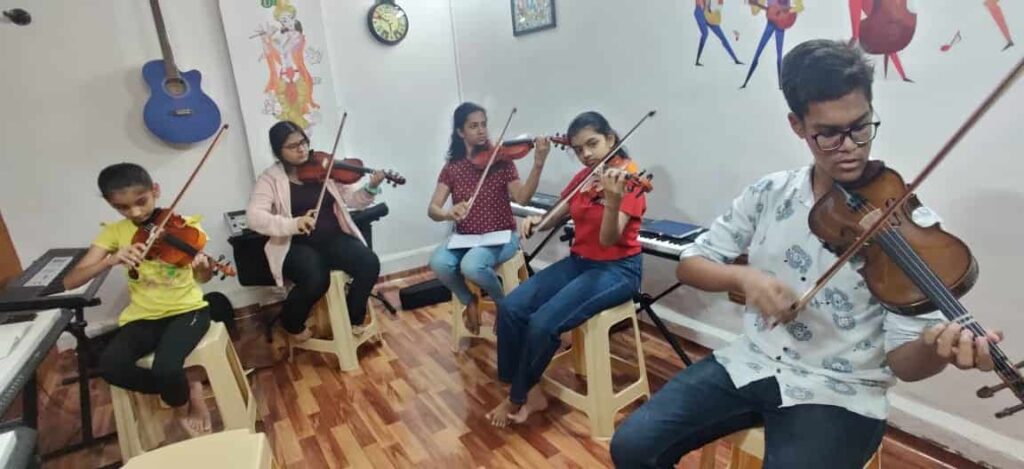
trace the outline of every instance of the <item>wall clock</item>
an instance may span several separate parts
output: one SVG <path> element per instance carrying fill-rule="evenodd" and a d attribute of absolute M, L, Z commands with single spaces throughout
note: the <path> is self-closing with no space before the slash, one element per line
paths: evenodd
<path fill-rule="evenodd" d="M 402 41 L 407 35 L 409 26 L 408 17 L 403 9 L 391 0 L 381 0 L 368 11 L 367 21 L 371 34 L 380 42 L 387 45 L 395 45 Z"/>

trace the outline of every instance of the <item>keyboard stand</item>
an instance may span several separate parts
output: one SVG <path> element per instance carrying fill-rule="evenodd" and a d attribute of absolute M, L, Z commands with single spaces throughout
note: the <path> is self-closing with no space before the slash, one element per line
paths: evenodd
<path fill-rule="evenodd" d="M 530 263 L 540 252 L 555 234 L 566 224 L 568 220 L 564 220 L 558 225 L 552 228 L 544 238 L 531 253 L 527 253 L 525 257 L 525 263 L 529 276 L 533 276 L 535 273 Z M 570 230 L 566 230 L 562 237 L 559 239 L 564 240 L 571 239 L 572 233 Z M 570 238 L 566 238 L 567 235 Z"/>
<path fill-rule="evenodd" d="M 654 312 L 651 306 L 657 301 L 666 296 L 681 286 L 681 283 L 677 282 L 675 284 L 654 297 L 647 293 L 641 291 L 634 296 L 634 302 L 638 303 L 637 314 L 645 311 L 659 331 L 687 367 L 691 366 L 692 362 L 680 345 L 673 334 L 667 328 L 663 322 Z"/>
<path fill-rule="evenodd" d="M 100 351 L 96 349 L 95 342 L 99 337 L 90 338 L 85 332 L 87 325 L 83 309 L 102 304 L 97 292 L 111 270 L 106 270 L 94 277 L 83 293 L 58 295 L 37 295 L 35 289 L 18 289 L 23 285 L 46 265 L 48 260 L 56 256 L 75 255 L 83 255 L 87 248 L 59 248 L 50 250 L 34 262 L 18 277 L 12 280 L 0 294 L 0 312 L 29 311 L 62 308 L 72 311 L 73 316 L 64 330 L 76 338 L 75 350 L 77 361 L 78 375 L 63 380 L 62 385 L 78 381 L 80 408 L 81 432 L 81 441 L 41 456 L 44 461 L 86 448 L 115 437 L 116 431 L 100 436 L 94 436 L 92 425 L 92 411 L 90 391 L 90 379 L 97 376 L 96 365 Z"/>

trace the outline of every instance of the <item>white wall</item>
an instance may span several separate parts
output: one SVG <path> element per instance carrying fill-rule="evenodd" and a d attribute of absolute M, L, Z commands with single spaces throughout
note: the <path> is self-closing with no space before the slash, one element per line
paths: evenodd
<path fill-rule="evenodd" d="M 792 135 L 785 117 L 787 109 L 776 80 L 774 42 L 770 43 L 747 90 L 739 90 L 748 68 L 732 64 L 715 36 L 709 36 L 700 68 L 693 66 L 699 34 L 692 15 L 693 2 L 646 1 L 643 8 L 627 8 L 623 2 L 603 0 L 557 2 L 558 27 L 518 38 L 512 35 L 508 2 L 469 0 L 456 2 L 453 14 L 464 95 L 496 111 L 520 107 L 513 129 L 561 133 L 580 110 L 595 109 L 605 114 L 620 132 L 625 132 L 649 108 L 659 112 L 626 144 L 642 165 L 654 171 L 655 190 L 649 197 L 649 217 L 693 221 L 707 226 L 746 185 L 768 172 L 810 163 L 806 147 Z M 873 154 L 911 179 L 1021 55 L 1020 45 L 1002 53 L 1003 40 L 981 2 L 934 0 L 920 6 L 916 37 L 900 57 L 914 85 L 897 80 L 893 69 L 885 80 L 879 59 L 874 101 L 883 122 Z M 1004 350 L 1017 360 L 1024 359 L 1024 320 L 1018 312 L 1024 293 L 1016 284 L 1022 225 L 1012 215 L 1024 209 L 1024 192 L 1016 181 L 1024 166 L 1020 158 L 1024 144 L 1019 138 L 1019 110 L 1024 103 L 1024 89 L 1018 84 L 962 143 L 919 192 L 922 200 L 943 215 L 947 226 L 971 245 L 982 269 L 980 282 L 964 301 L 986 327 L 1008 331 Z M 1010 394 L 984 401 L 973 397 L 978 386 L 999 381 L 994 375 L 950 370 L 928 381 L 898 386 L 892 421 L 973 457 L 1000 465 L 1024 466 L 1024 430 L 1019 417 L 996 421 L 992 413 L 1014 402 Z M 739 330 L 738 309 L 715 296 L 681 290 L 662 301 L 667 317 L 697 319 L 696 328 L 726 337 Z M 809 38 L 850 38 L 847 2 L 812 2 L 786 35 L 786 50 Z M 722 27 L 733 41 L 732 30 L 739 31 L 740 40 L 731 42 L 741 60 L 749 64 L 764 26 L 764 16 L 752 17 L 742 2 L 726 2 Z M 574 159 L 550 158 L 540 190 L 555 194 L 577 167 Z M 672 262 L 647 258 L 644 288 L 654 291 L 672 284 Z M 1024 25 L 1024 4 L 1001 2 L 1012 31 L 1019 36 Z M 939 49 L 959 28 L 965 40 L 943 55 Z M 706 343 L 719 344 L 712 333 Z"/>
<path fill-rule="evenodd" d="M 119 2 L 116 7 L 79 2 L 50 1 L 24 2 L 1 0 L 0 9 L 23 7 L 30 11 L 34 22 L 24 27 L 0 23 L 0 93 L 4 114 L 0 137 L 4 147 L 3 168 L 0 172 L 0 204 L 18 252 L 25 266 L 52 247 L 88 246 L 102 223 L 120 218 L 102 199 L 95 183 L 99 170 L 112 163 L 128 161 L 144 165 L 163 189 L 162 205 L 169 205 L 206 149 L 208 142 L 174 149 L 150 134 L 142 120 L 142 109 L 150 93 L 140 74 L 144 62 L 160 58 L 160 50 L 148 2 Z M 217 4 L 200 0 L 163 2 L 163 13 L 176 60 L 182 70 L 197 69 L 203 73 L 202 89 L 215 100 L 229 129 L 180 204 L 181 213 L 203 215 L 210 240 L 207 252 L 231 255 L 223 212 L 245 208 L 253 179 Z M 101 292 L 104 305 L 86 311 L 91 326 L 111 325 L 127 301 L 123 269 L 112 272 Z M 233 290 L 237 285 L 235 280 L 213 281 L 206 290 Z"/>
<path fill-rule="evenodd" d="M 638 160 L 657 174 L 648 216 L 709 223 L 744 186 L 766 172 L 807 163 L 807 151 L 791 135 L 784 119 L 785 105 L 774 80 L 774 50 L 768 49 L 748 90 L 737 90 L 747 68 L 730 64 L 715 37 L 708 39 L 701 69 L 693 67 L 697 36 L 690 3 L 659 0 L 634 9 L 609 0 L 559 0 L 557 29 L 513 38 L 507 1 L 433 0 L 401 3 L 411 17 L 410 35 L 396 48 L 376 44 L 366 31 L 365 16 L 372 0 L 323 3 L 339 107 L 350 112 L 342 150 L 363 158 L 368 165 L 396 169 L 409 179 L 408 185 L 384 193 L 392 214 L 375 228 L 375 247 L 391 270 L 424 263 L 430 248 L 444 237 L 447 227 L 426 219 L 426 204 L 445 157 L 452 109 L 463 99 L 476 101 L 490 109 L 495 137 L 511 106 L 520 108 L 509 133 L 563 132 L 570 119 L 582 110 L 599 109 L 623 132 L 649 108 L 659 111 L 627 144 Z M 160 54 L 147 3 L 119 3 L 116 8 L 53 0 L 25 4 L 0 0 L 0 8 L 27 7 L 35 19 L 27 28 L 0 23 L 0 94 L 5 111 L 0 136 L 5 148 L 0 180 L 0 206 L 25 264 L 53 246 L 87 246 L 102 222 L 118 218 L 95 190 L 95 176 L 103 166 L 121 160 L 144 164 L 164 187 L 168 203 L 205 149 L 205 143 L 184 149 L 170 148 L 147 133 L 140 114 L 149 93 L 140 75 L 141 65 Z M 876 104 L 884 123 L 874 153 L 911 177 L 1021 53 L 1020 46 L 1001 53 L 1002 40 L 980 2 L 932 0 L 922 8 L 917 36 L 902 58 L 915 84 L 878 78 Z M 1024 320 L 1015 312 L 1024 294 L 1015 283 L 1021 226 L 1012 216 L 1024 209 L 1024 194 L 1014 178 L 1024 168 L 1016 118 L 1024 96 L 1019 86 L 1012 90 L 920 191 L 922 199 L 943 215 L 949 227 L 971 244 L 982 268 L 981 280 L 965 301 L 987 327 L 1009 331 L 1005 349 L 1012 358 L 1024 359 Z M 212 252 L 230 254 L 222 213 L 245 207 L 253 175 L 217 2 L 179 0 L 162 4 L 179 67 L 203 71 L 203 89 L 214 98 L 232 129 L 198 178 L 181 211 L 204 214 Z M 995 421 L 990 414 L 1012 401 L 1006 396 L 983 402 L 972 395 L 978 385 L 994 381 L 994 376 L 950 371 L 923 383 L 899 386 L 892 421 L 974 458 L 1006 467 L 1021 464 L 1024 433 L 1019 418 Z M 711 333 L 705 342 L 714 345 L 737 330 L 736 308 L 716 297 L 683 290 L 663 302 L 665 316 Z M 849 37 L 845 2 L 813 2 L 786 39 L 787 48 L 810 37 Z M 734 48 L 748 63 L 765 21 L 736 3 L 727 2 L 725 30 L 741 32 Z M 89 311 L 91 322 L 111 322 L 126 300 L 121 272 L 114 273 L 103 291 L 104 306 Z M 575 159 L 556 150 L 550 159 L 540 190 L 555 193 L 576 169 Z M 672 263 L 648 258 L 644 287 L 653 290 L 672 283 Z M 1014 33 L 1024 32 L 1024 4 L 1001 2 Z M 965 40 L 946 55 L 937 51 L 959 27 Z M 211 288 L 237 292 L 237 283 L 213 282 Z"/>
<path fill-rule="evenodd" d="M 344 153 L 358 156 L 370 167 L 396 170 L 407 178 L 407 184 L 394 188 L 387 186 L 383 197 L 391 213 L 374 227 L 374 248 L 381 257 L 384 272 L 425 265 L 432 246 L 443 238 L 448 231 L 448 224 L 435 223 L 426 216 L 427 206 L 439 173 L 444 164 L 451 124 L 451 113 L 459 103 L 448 0 L 424 0 L 400 3 L 410 17 L 409 34 L 398 46 L 385 46 L 371 37 L 366 24 L 367 12 L 375 2 L 371 0 L 323 2 L 325 28 L 329 39 L 333 71 L 340 109 L 349 113 L 341 146 Z"/>

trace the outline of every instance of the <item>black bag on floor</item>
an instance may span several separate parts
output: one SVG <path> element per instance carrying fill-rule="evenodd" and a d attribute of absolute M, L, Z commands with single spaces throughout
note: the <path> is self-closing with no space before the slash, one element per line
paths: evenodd
<path fill-rule="evenodd" d="M 440 303 L 450 301 L 451 297 L 451 293 L 449 289 L 442 284 L 438 279 L 428 281 L 404 288 L 399 291 L 399 296 L 402 310 L 410 310 Z"/>

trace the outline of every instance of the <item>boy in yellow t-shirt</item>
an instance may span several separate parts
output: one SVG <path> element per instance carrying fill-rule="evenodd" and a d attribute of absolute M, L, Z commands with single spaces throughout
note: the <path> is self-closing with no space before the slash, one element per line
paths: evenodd
<path fill-rule="evenodd" d="M 207 282 L 212 275 L 208 259 L 202 255 L 196 256 L 191 266 L 182 268 L 156 260 L 143 259 L 144 245 L 131 242 L 136 231 L 156 217 L 155 205 L 161 191 L 143 167 L 129 163 L 119 163 L 107 167 L 99 174 L 98 185 L 103 197 L 124 219 L 104 226 L 85 256 L 65 278 L 64 284 L 67 289 L 77 288 L 108 268 L 119 265 L 136 270 L 138 275 L 128 275 L 130 303 L 119 316 L 120 329 L 100 358 L 100 374 L 111 384 L 129 390 L 150 394 L 159 394 L 164 402 L 174 408 L 178 421 L 191 437 L 210 431 L 210 414 L 203 400 L 201 382 L 189 383 L 183 364 L 188 355 L 202 339 L 210 324 L 208 305 L 198 284 Z M 152 369 L 137 367 L 136 360 L 150 353 L 155 354 Z M 188 223 L 199 228 L 197 219 L 188 219 Z"/>

